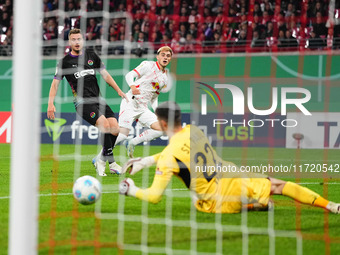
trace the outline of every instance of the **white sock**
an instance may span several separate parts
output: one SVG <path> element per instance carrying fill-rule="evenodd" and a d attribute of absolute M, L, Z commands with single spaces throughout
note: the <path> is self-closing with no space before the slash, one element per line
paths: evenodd
<path fill-rule="evenodd" d="M 143 142 L 148 142 L 163 135 L 163 131 L 160 131 L 152 129 L 148 129 L 146 130 L 138 136 L 134 138 L 130 141 L 133 145 L 136 145 Z"/>
<path fill-rule="evenodd" d="M 127 136 L 121 133 L 120 132 L 116 140 L 115 145 L 119 144 L 120 142 L 128 138 L 127 137 Z"/>

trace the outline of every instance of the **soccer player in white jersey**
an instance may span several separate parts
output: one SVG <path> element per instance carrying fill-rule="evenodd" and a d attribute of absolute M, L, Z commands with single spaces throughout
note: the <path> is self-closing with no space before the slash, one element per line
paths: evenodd
<path fill-rule="evenodd" d="M 134 147 L 138 144 L 145 141 L 150 141 L 162 135 L 163 133 L 157 119 L 156 115 L 147 107 L 150 102 L 152 107 L 155 110 L 158 104 L 158 97 L 160 93 L 168 92 L 171 87 L 171 79 L 166 66 L 170 63 L 173 53 L 172 49 L 166 45 L 157 50 L 157 61 L 144 61 L 137 67 L 128 73 L 125 77 L 130 89 L 126 94 L 129 100 L 123 99 L 120 106 L 119 120 L 120 132 L 116 142 L 116 145 L 121 141 L 126 139 L 132 126 L 133 121 L 137 120 L 142 126 L 150 128 L 138 136 L 128 141 L 127 150 L 129 157 L 133 157 Z"/>

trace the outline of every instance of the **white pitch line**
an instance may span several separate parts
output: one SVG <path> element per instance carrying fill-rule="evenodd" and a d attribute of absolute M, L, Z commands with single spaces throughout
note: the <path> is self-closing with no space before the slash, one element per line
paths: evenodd
<path fill-rule="evenodd" d="M 315 80 L 324 81 L 331 80 L 335 80 L 340 78 L 340 73 L 333 75 L 325 77 L 315 76 L 306 75 L 302 73 L 299 73 L 282 63 L 277 57 L 273 56 L 271 56 L 275 63 L 279 66 L 285 71 L 293 76 L 304 79 L 305 80 Z"/>
<path fill-rule="evenodd" d="M 297 184 L 301 185 L 321 185 L 322 183 L 322 185 L 325 183 L 321 182 L 304 182 L 300 183 Z M 327 183 L 327 185 L 340 185 L 340 181 L 339 183 L 335 182 L 331 182 L 333 183 Z"/>
<path fill-rule="evenodd" d="M 37 196 L 41 197 L 56 196 L 69 196 L 74 194 L 72 193 L 49 193 L 45 194 L 40 194 Z M 301 182 L 303 183 L 299 183 L 299 185 L 320 185 L 324 183 L 316 182 Z M 114 194 L 119 192 L 116 190 L 114 191 L 107 191 L 101 192 L 104 194 Z M 189 191 L 188 189 L 184 188 L 181 188 L 177 189 L 172 189 L 172 191 Z M 332 183 L 327 183 L 327 185 L 340 185 L 340 182 L 330 182 Z M 11 197 L 9 196 L 2 196 L 4 197 L 0 197 L 0 200 L 8 199 Z"/>
<path fill-rule="evenodd" d="M 279 161 L 295 162 L 295 160 L 293 160 L 286 158 L 263 159 L 259 158 L 228 158 L 224 160 L 232 161 L 237 160 L 256 161 L 269 161 L 269 160 L 274 162 Z M 88 161 L 92 160 L 93 156 L 87 155 L 83 155 L 79 157 L 68 155 L 64 155 L 66 156 L 58 156 L 58 157 L 60 161 L 73 160 L 84 161 Z M 332 162 L 339 163 L 340 165 L 340 160 L 338 159 L 329 159 L 325 161 L 326 160 L 320 159 L 314 159 L 314 162 Z M 114 157 L 119 160 L 126 160 L 127 158 L 128 157 L 118 155 Z M 298 162 L 311 162 L 311 159 L 299 159 Z M 0 159 L 6 159 L 10 158 L 10 156 L 8 157 L 0 157 Z"/>
<path fill-rule="evenodd" d="M 231 161 L 234 160 L 240 160 L 253 161 L 257 160 L 259 161 L 263 160 L 276 162 L 277 161 L 285 161 L 294 162 L 296 161 L 286 158 L 280 158 L 268 159 L 250 158 L 229 158 L 225 160 Z M 312 160 L 308 159 L 298 159 L 300 160 L 295 160 L 298 162 L 309 162 Z M 327 162 L 339 162 L 340 164 L 340 160 L 338 159 L 328 159 Z M 316 162 L 324 162 L 324 160 L 322 159 L 316 160 L 318 159 L 313 159 L 315 163 Z"/>
<path fill-rule="evenodd" d="M 45 194 L 40 194 L 37 196 L 41 197 L 56 196 L 56 195 L 59 196 L 66 196 L 73 195 L 73 193 L 49 193 Z M 104 194 L 113 194 L 118 193 L 118 190 L 114 190 L 116 191 L 107 191 L 101 192 Z M 184 188 L 180 188 L 182 189 L 172 189 L 172 191 L 185 191 L 189 189 Z M 0 200 L 4 199 L 8 199 L 11 197 L 9 196 L 2 196 L 4 197 L 0 197 Z"/>

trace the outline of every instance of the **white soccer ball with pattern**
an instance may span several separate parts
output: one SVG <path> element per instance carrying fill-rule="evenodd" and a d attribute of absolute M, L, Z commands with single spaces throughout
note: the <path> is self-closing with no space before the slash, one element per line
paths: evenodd
<path fill-rule="evenodd" d="M 82 176 L 76 180 L 73 186 L 73 194 L 75 199 L 80 203 L 84 205 L 87 205 L 95 203 L 101 196 L 102 191 L 102 187 L 100 182 L 95 178 L 91 176 Z"/>

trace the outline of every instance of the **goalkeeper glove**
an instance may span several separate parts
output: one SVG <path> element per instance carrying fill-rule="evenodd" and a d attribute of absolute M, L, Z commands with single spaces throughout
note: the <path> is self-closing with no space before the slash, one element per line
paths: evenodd
<path fill-rule="evenodd" d="M 139 188 L 137 187 L 136 186 L 134 182 L 131 178 L 125 178 L 119 185 L 119 193 L 122 195 L 132 196 L 135 197 L 137 192 Z"/>
<path fill-rule="evenodd" d="M 126 173 L 127 170 L 131 176 L 135 174 L 144 168 L 149 167 L 156 163 L 156 162 L 153 156 L 147 156 L 149 157 L 141 158 L 141 157 L 129 159 L 122 168 L 122 174 Z"/>

